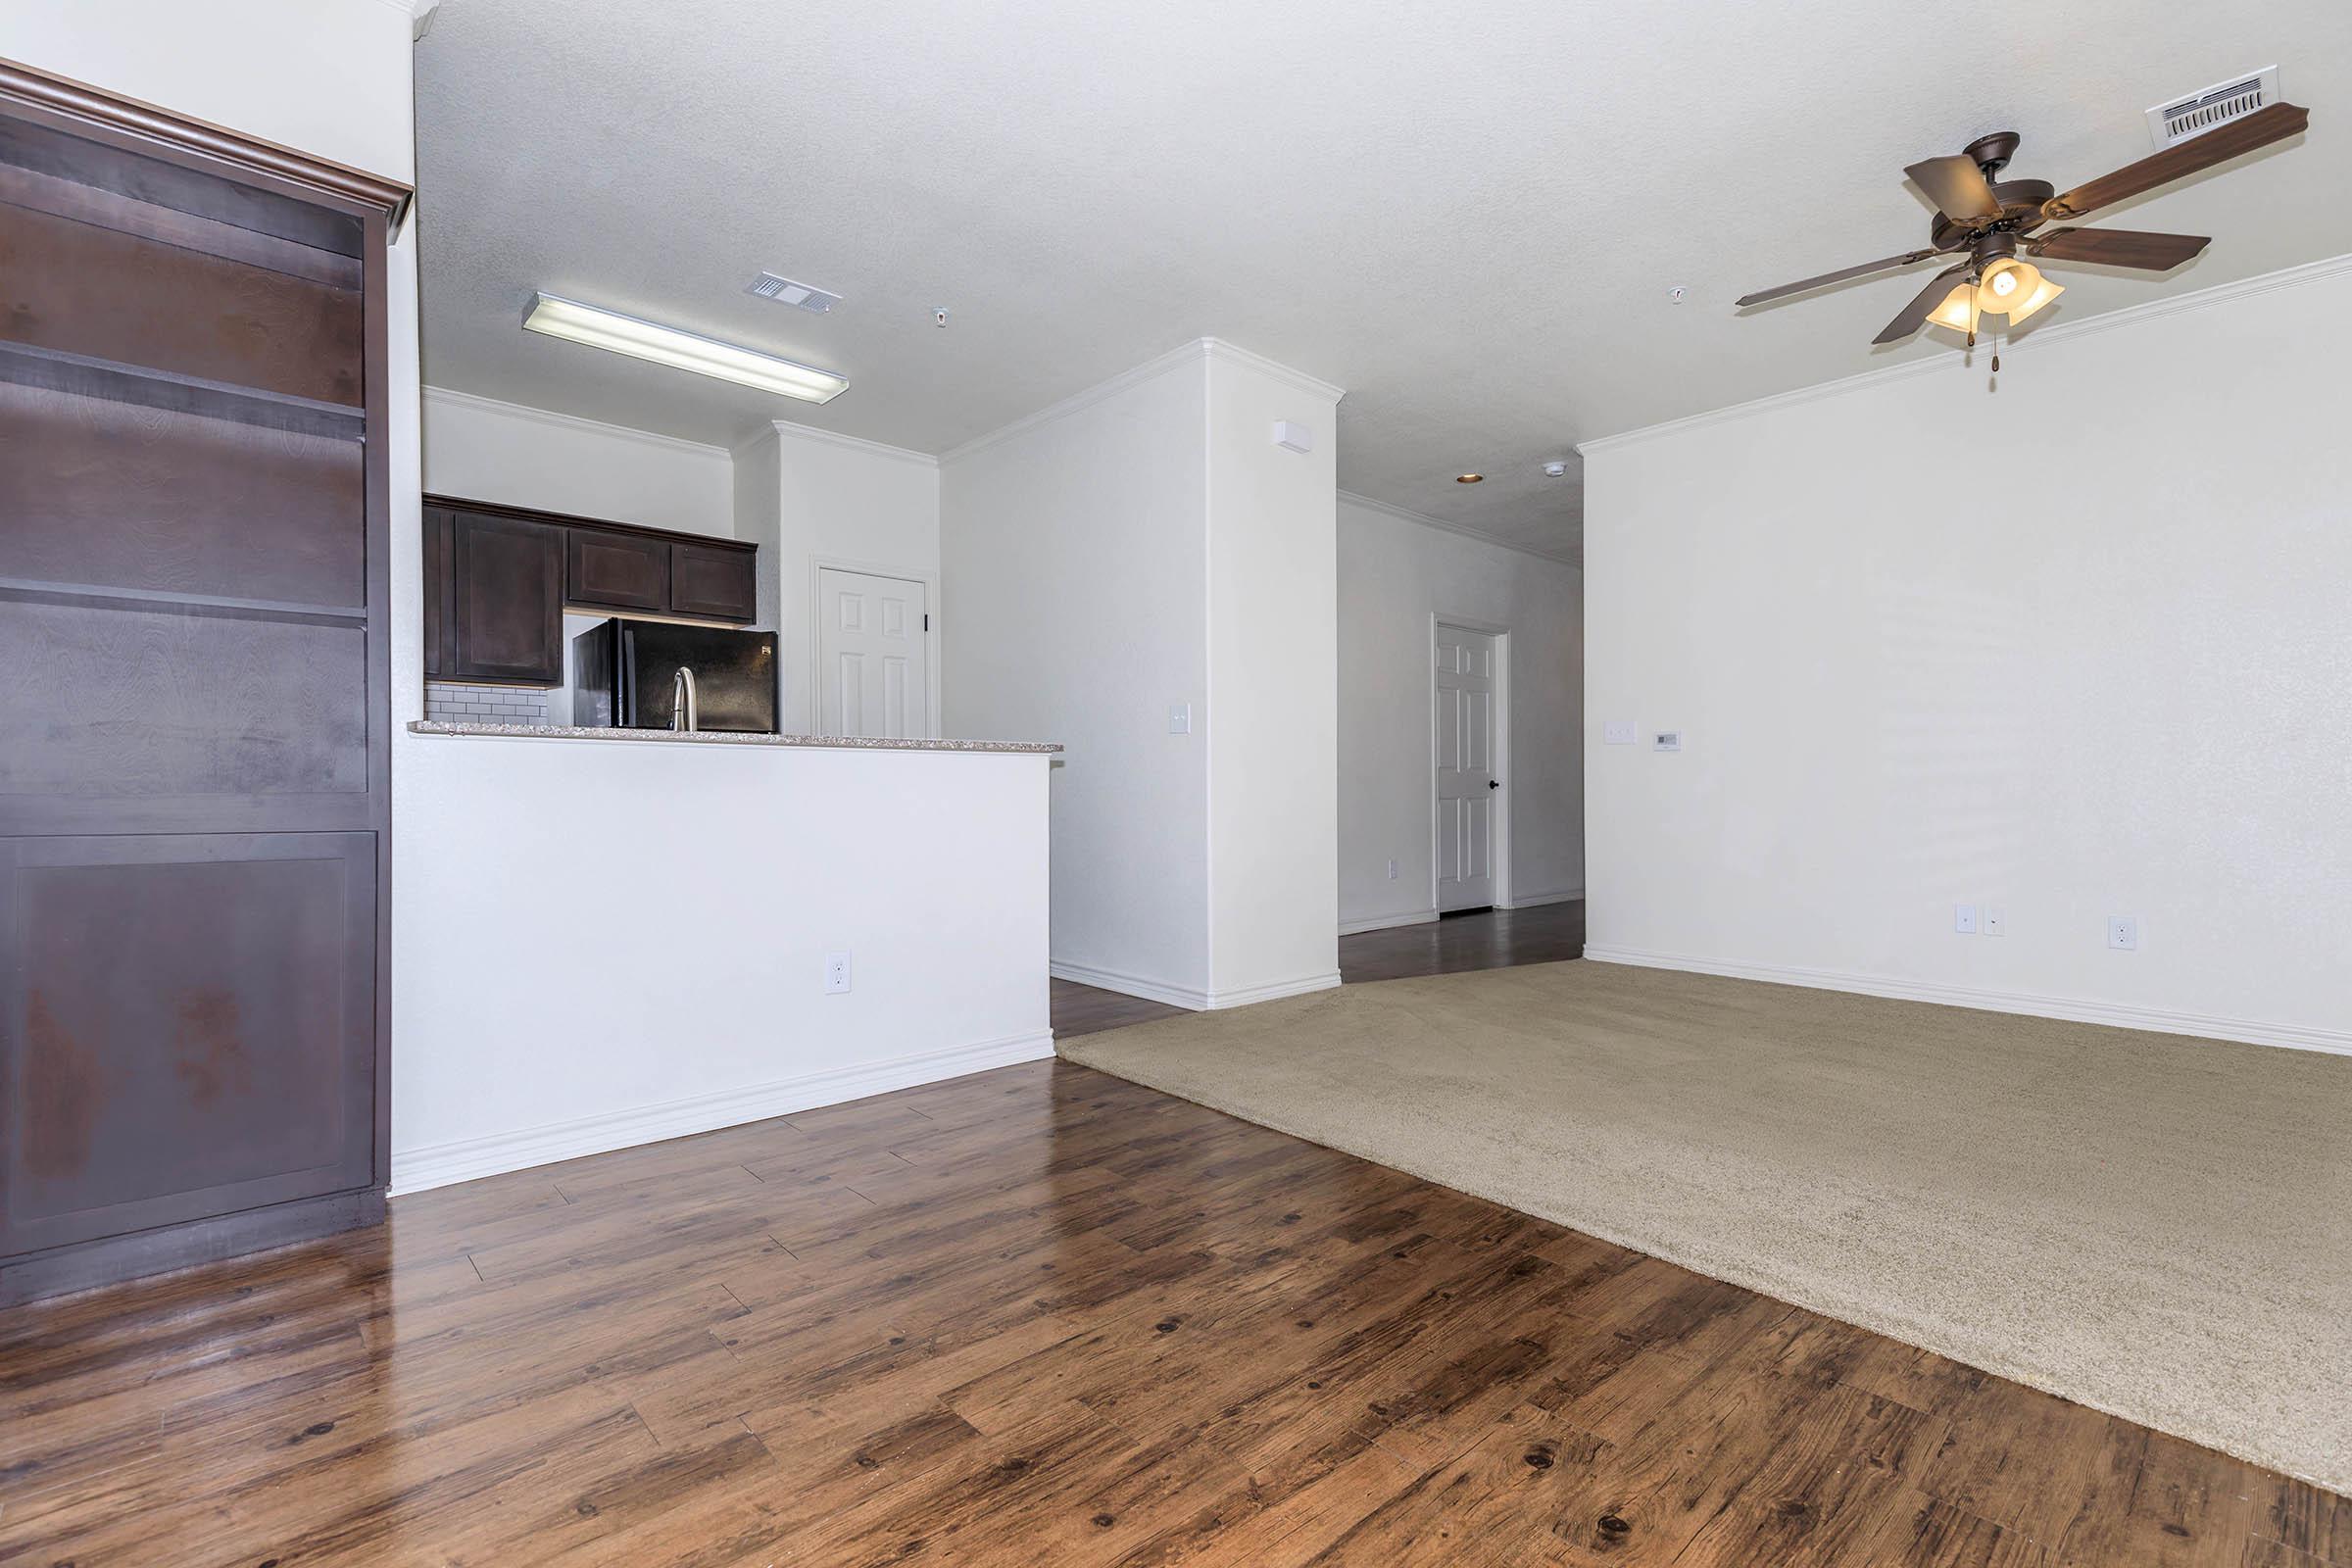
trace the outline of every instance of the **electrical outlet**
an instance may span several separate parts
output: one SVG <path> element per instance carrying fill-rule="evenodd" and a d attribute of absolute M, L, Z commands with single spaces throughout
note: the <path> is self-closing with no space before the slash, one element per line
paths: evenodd
<path fill-rule="evenodd" d="M 847 952 L 826 955 L 824 973 L 824 990 L 826 994 L 838 994 L 849 993 L 852 989 L 852 955 Z"/>
<path fill-rule="evenodd" d="M 1192 725 L 1191 709 L 1189 704 L 1170 705 L 1168 711 L 1168 734 L 1190 734 Z"/>
<path fill-rule="evenodd" d="M 1395 858 L 1391 858 L 1386 861 L 1387 869 L 1387 879 L 1394 880 L 1398 876 L 1397 863 Z"/>
<path fill-rule="evenodd" d="M 1954 929 L 1957 934 L 1976 934 L 1978 927 L 1978 912 L 1975 905 L 1962 903 L 1954 906 Z"/>
<path fill-rule="evenodd" d="M 2120 951 L 2136 951 L 2139 944 L 2139 927 L 2135 915 L 2111 915 L 2106 919 L 2107 941 L 2108 948 Z"/>
<path fill-rule="evenodd" d="M 1983 912 L 1981 929 L 1988 938 L 2006 935 L 2006 922 L 2005 911 L 2001 906 L 1986 906 Z"/>

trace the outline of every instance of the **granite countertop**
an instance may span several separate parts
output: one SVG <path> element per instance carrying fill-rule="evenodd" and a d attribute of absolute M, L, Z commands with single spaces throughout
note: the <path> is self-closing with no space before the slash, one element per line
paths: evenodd
<path fill-rule="evenodd" d="M 940 739 L 894 739 L 709 731 L 686 732 L 612 727 L 413 720 L 407 726 L 412 733 L 425 735 L 601 740 L 672 744 L 697 744 L 840 750 L 867 750 L 1015 754 L 1058 754 L 1064 749 L 1058 744 Z"/>

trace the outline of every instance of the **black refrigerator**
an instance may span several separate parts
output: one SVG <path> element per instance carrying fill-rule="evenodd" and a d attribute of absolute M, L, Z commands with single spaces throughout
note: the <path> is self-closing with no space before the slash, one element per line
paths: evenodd
<path fill-rule="evenodd" d="M 612 617 L 574 638 L 574 724 L 667 730 L 673 725 L 673 694 L 679 689 L 678 670 L 690 670 L 696 703 L 697 729 L 760 733 L 775 733 L 778 703 L 775 633 L 639 620 Z"/>

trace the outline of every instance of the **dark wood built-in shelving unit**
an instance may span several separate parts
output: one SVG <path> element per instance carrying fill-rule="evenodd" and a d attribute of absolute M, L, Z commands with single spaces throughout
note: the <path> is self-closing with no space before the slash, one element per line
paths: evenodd
<path fill-rule="evenodd" d="M 409 192 L 384 180 L 0 62 L 0 1303 L 323 1234 L 381 1218 L 388 1170 L 389 594 L 387 246 Z"/>

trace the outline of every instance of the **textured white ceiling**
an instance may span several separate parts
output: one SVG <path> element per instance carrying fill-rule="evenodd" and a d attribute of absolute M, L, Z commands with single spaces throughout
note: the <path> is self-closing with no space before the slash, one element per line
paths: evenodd
<path fill-rule="evenodd" d="M 1868 341 L 1924 281 L 1926 267 L 1740 316 L 1740 293 L 1923 244 L 1930 210 L 1900 170 L 1998 127 L 2025 133 L 2012 174 L 2074 184 L 2150 152 L 2141 110 L 2242 70 L 2279 63 L 2287 97 L 2315 111 L 2308 136 L 2101 217 L 2108 224 L 2215 234 L 2205 256 L 2164 278 L 2070 267 L 2055 322 L 2352 249 L 2352 7 L 2343 0 L 1995 0 L 1955 8 L 1856 0 L 1467 0 L 1457 4 L 888 0 L 820 7 L 716 0 L 449 0 L 416 56 L 425 368 L 430 383 L 721 445 L 776 417 L 939 453 L 1195 337 L 1214 334 L 1342 385 L 1342 487 L 1555 554 L 1579 547 L 1579 483 L 1540 474 L 1576 442 L 1933 353 L 1960 361 L 1939 335 L 1878 351 Z M 533 288 L 578 297 L 843 371 L 852 390 L 818 409 L 521 333 Z M 808 316 L 742 292 L 763 267 L 847 296 L 832 316 Z M 2030 333 L 2006 373 L 2032 375 Z"/>

